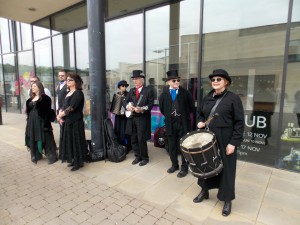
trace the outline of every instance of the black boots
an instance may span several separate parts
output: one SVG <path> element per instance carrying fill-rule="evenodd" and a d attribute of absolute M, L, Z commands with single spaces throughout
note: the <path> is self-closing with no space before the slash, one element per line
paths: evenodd
<path fill-rule="evenodd" d="M 206 190 L 201 190 L 201 191 L 198 196 L 193 199 L 194 204 L 195 203 L 199 203 L 203 201 L 203 199 L 208 199 L 209 197 L 209 192 Z"/>
<path fill-rule="evenodd" d="M 231 213 L 231 209 L 232 205 L 231 201 L 225 201 L 224 204 L 223 211 L 222 209 L 222 214 L 223 216 L 227 216 Z"/>

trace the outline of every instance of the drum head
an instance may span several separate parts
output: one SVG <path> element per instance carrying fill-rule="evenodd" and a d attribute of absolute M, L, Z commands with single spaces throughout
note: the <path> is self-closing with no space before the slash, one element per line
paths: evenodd
<path fill-rule="evenodd" d="M 188 133 L 184 136 L 181 138 L 180 143 L 181 148 L 186 149 L 192 150 L 192 149 L 196 150 L 200 150 L 208 146 L 211 146 L 215 138 L 215 136 L 212 132 L 205 130 L 196 130 L 198 131 L 193 131 Z"/>

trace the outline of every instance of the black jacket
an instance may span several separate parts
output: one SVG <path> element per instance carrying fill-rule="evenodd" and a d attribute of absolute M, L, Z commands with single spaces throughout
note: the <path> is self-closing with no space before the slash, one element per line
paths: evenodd
<path fill-rule="evenodd" d="M 140 125 L 142 128 L 142 130 L 146 130 L 146 134 L 141 134 L 144 140 L 148 140 L 151 139 L 151 111 L 154 104 L 154 98 L 153 87 L 149 86 L 145 87 L 145 85 L 142 89 L 139 98 L 142 100 L 137 100 L 135 90 L 136 92 L 136 88 L 131 88 L 129 92 L 125 98 L 123 102 L 123 105 L 126 109 L 127 103 L 131 102 L 136 106 L 138 102 L 139 102 L 138 106 L 142 107 L 147 106 L 148 108 L 146 111 L 145 109 L 143 113 L 140 113 L 135 115 L 140 117 Z M 128 118 L 126 126 L 126 134 L 131 135 L 132 133 L 132 128 L 133 124 L 132 122 L 132 118 Z"/>
<path fill-rule="evenodd" d="M 181 87 L 179 87 L 178 93 L 176 99 L 179 108 L 177 112 L 179 114 L 181 114 L 182 125 L 184 130 L 184 134 L 191 130 L 191 122 L 190 115 L 194 110 L 194 102 L 190 93 L 185 89 Z M 165 117 L 165 121 L 166 133 L 168 135 L 172 135 L 171 112 L 172 114 L 172 100 L 169 89 L 169 86 L 165 86 L 162 93 L 159 97 L 159 108 L 161 112 Z"/>
<path fill-rule="evenodd" d="M 40 117 L 44 120 L 44 124 L 45 128 L 51 128 L 51 98 L 48 96 L 44 94 L 42 94 L 38 101 L 36 103 L 36 108 Z M 31 109 L 29 106 L 29 104 L 32 100 L 30 97 L 26 102 L 26 111 L 27 117 L 29 116 Z"/>

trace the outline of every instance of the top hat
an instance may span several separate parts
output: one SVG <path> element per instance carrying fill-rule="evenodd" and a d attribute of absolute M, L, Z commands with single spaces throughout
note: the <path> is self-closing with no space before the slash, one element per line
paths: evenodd
<path fill-rule="evenodd" d="M 142 70 L 133 70 L 132 73 L 132 77 L 130 78 L 134 78 L 139 77 L 145 78 L 145 76 Z"/>
<path fill-rule="evenodd" d="M 230 85 L 232 81 L 231 78 L 227 72 L 228 71 L 226 71 L 222 69 L 216 69 L 212 71 L 214 72 L 213 73 L 209 75 L 209 79 L 211 79 L 216 76 L 222 77 L 222 78 L 226 79 L 229 83 Z"/>
<path fill-rule="evenodd" d="M 180 77 L 178 75 L 178 70 L 171 70 L 167 72 L 167 81 L 174 79 L 178 79 L 176 78 L 180 79 Z"/>
<path fill-rule="evenodd" d="M 128 81 L 122 80 L 118 82 L 117 86 L 118 88 L 122 85 L 125 85 L 123 86 L 127 87 L 130 85 L 126 82 Z"/>

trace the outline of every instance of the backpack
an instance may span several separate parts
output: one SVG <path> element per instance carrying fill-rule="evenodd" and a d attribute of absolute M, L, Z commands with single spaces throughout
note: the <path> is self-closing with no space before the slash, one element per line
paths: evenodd
<path fill-rule="evenodd" d="M 106 154 L 106 158 L 112 162 L 120 162 L 124 160 L 125 160 L 126 156 L 127 149 L 126 146 L 121 145 L 117 142 L 117 138 L 114 132 L 113 126 L 111 120 L 109 119 L 105 119 L 103 123 L 104 132 L 105 140 Z"/>

